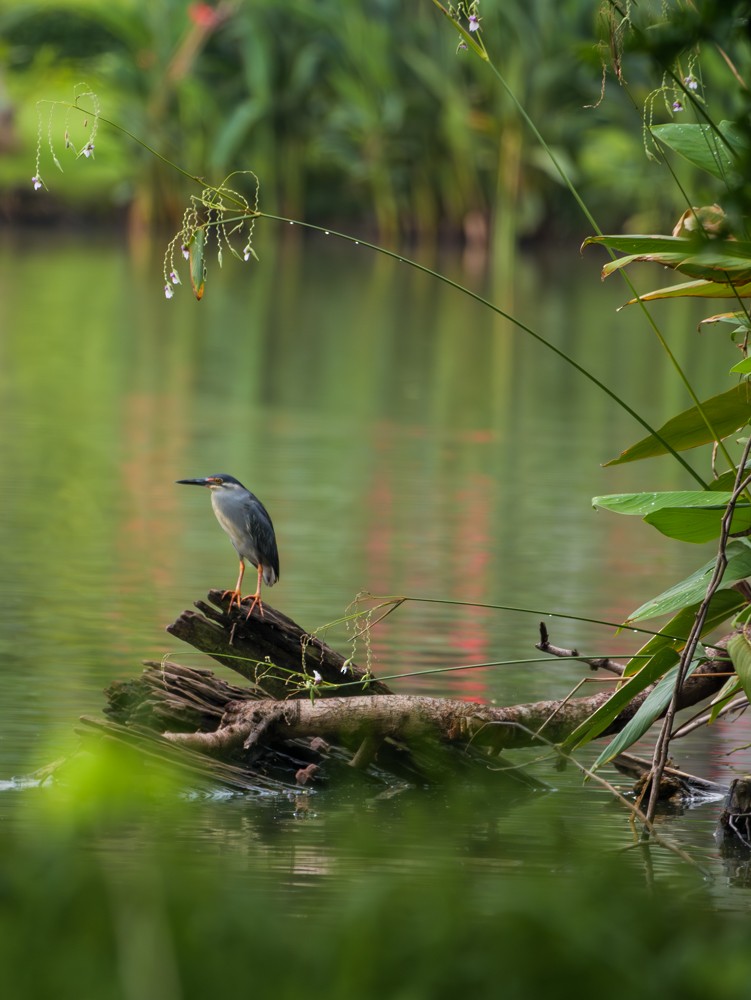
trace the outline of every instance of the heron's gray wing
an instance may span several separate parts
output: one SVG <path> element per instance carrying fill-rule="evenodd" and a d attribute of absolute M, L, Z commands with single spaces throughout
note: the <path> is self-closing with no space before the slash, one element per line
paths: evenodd
<path fill-rule="evenodd" d="M 271 587 L 279 578 L 279 557 L 273 524 L 267 510 L 259 499 L 251 493 L 246 510 L 246 526 L 249 534 L 254 540 L 258 561 L 265 567 L 264 582 Z"/>

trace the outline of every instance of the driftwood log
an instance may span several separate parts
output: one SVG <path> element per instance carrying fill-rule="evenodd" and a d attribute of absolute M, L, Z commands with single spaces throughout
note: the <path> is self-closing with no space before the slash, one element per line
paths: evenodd
<path fill-rule="evenodd" d="M 197 773 L 203 766 L 209 778 L 232 788 L 296 787 L 342 769 L 375 775 L 396 775 L 420 782 L 447 768 L 463 767 L 505 750 L 561 741 L 610 697 L 612 688 L 589 696 L 500 707 L 448 699 L 398 695 L 347 658 L 265 603 L 263 617 L 256 612 L 249 618 L 217 590 L 185 612 L 166 630 L 240 675 L 247 683 L 240 688 L 214 675 L 211 671 L 188 668 L 172 661 L 148 662 L 142 677 L 110 686 L 105 721 L 83 718 L 81 733 L 138 745 L 154 755 L 180 760 Z M 720 690 L 732 666 L 721 650 L 686 681 L 681 693 L 681 708 L 696 704 Z M 649 694 L 649 688 L 628 705 L 602 736 L 621 730 Z"/>

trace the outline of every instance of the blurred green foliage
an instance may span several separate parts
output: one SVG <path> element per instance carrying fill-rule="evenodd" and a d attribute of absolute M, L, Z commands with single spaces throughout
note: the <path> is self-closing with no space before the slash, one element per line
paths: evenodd
<path fill-rule="evenodd" d="M 453 998 L 459 995 L 554 996 L 666 997 L 735 999 L 748 995 L 751 967 L 745 922 L 737 915 L 712 912 L 698 876 L 648 890 L 643 881 L 640 856 L 591 850 L 573 818 L 567 830 L 555 807 L 536 816 L 550 827 L 552 848 L 540 873 L 518 873 L 490 816 L 486 788 L 381 804 L 380 815 L 356 793 L 345 802 L 319 797 L 306 809 L 285 803 L 289 824 L 282 847 L 274 841 L 280 817 L 265 822 L 258 802 L 210 802 L 213 821 L 219 808 L 235 812 L 234 832 L 226 819 L 219 828 L 202 824 L 200 800 L 181 798 L 167 777 L 149 775 L 133 759 L 109 752 L 75 763 L 55 786 L 26 791 L 12 824 L 3 824 L 0 840 L 0 963 L 6 997 L 168 1000 L 219 995 L 342 998 Z M 285 801 L 267 808 L 284 810 Z"/>
<path fill-rule="evenodd" d="M 74 0 L 8 0 L 0 17 L 0 83 L 7 89 L 5 155 L 0 157 L 0 185 L 7 206 L 39 210 L 29 186 L 37 131 L 36 100 L 71 100 L 73 85 L 83 79 L 100 96 L 103 113 L 185 168 L 216 183 L 233 169 L 254 169 L 262 181 L 262 209 L 331 224 L 339 220 L 374 223 L 382 235 L 454 233 L 482 214 L 507 238 L 549 230 L 581 232 L 581 221 L 550 163 L 532 141 L 510 100 L 477 60 L 456 51 L 457 40 L 431 5 L 372 0 L 343 4 L 337 0 L 244 0 L 212 6 L 176 0 Z M 528 0 L 494 5 L 485 0 L 481 24 L 508 84 L 589 198 L 590 207 L 604 226 L 620 226 L 625 218 L 678 210 L 680 196 L 656 192 L 642 145 L 639 118 L 649 87 L 636 65 L 628 94 L 611 84 L 600 103 L 603 51 L 597 44 L 597 4 L 590 0 Z M 137 225 L 179 219 L 186 192 L 172 173 L 122 136 L 102 132 L 96 170 L 77 168 L 53 185 L 56 196 L 105 213 L 126 205 Z M 62 147 L 63 118 L 52 126 L 52 138 Z"/>

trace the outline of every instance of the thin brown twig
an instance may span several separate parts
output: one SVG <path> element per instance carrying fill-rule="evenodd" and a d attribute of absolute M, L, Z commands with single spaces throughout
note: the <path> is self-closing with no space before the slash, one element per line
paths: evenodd
<path fill-rule="evenodd" d="M 705 708 L 683 724 L 672 735 L 672 739 L 677 739 L 682 738 L 700 728 L 708 724 L 712 716 L 712 709 Z M 732 700 L 717 711 L 714 716 L 713 721 L 732 712 L 745 710 L 748 706 L 748 699 L 744 694 Z"/>
<path fill-rule="evenodd" d="M 558 647 L 550 643 L 548 629 L 544 622 L 540 621 L 539 625 L 540 635 L 540 641 L 535 644 L 535 648 L 550 655 L 563 658 L 572 658 L 589 665 L 592 670 L 603 669 L 619 676 L 623 675 L 625 669 L 623 665 L 607 657 L 593 658 L 581 656 L 577 650 Z"/>
<path fill-rule="evenodd" d="M 703 600 L 698 610 L 679 663 L 673 693 L 655 744 L 649 798 L 646 814 L 650 827 L 644 827 L 644 838 L 649 837 L 659 798 L 659 788 L 667 761 L 673 725 L 678 708 L 679 694 L 696 651 L 711 601 L 721 582 L 727 565 L 726 550 L 736 504 L 741 495 L 751 483 L 751 475 L 742 477 L 751 449 L 751 434 L 746 443 L 741 460 L 738 464 L 733 492 L 723 515 L 718 552 L 714 569 Z"/>

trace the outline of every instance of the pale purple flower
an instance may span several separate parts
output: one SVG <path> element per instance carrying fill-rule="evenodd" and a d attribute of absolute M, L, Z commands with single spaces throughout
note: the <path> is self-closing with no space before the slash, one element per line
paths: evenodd
<path fill-rule="evenodd" d="M 39 175 L 36 175 L 31 178 L 33 184 L 34 190 L 38 190 L 43 187 L 43 183 Z"/>
<path fill-rule="evenodd" d="M 92 142 L 88 142 L 83 148 L 80 152 L 87 158 L 92 157 L 94 150 L 94 145 Z"/>
<path fill-rule="evenodd" d="M 476 14 L 469 14 L 468 23 L 469 21 L 468 27 L 470 32 L 476 32 L 480 27 L 480 17 Z"/>
<path fill-rule="evenodd" d="M 466 42 L 463 40 L 461 41 L 460 41 L 457 47 L 457 51 L 468 51 L 468 47 Z"/>
<path fill-rule="evenodd" d="M 169 278 L 173 285 L 177 285 L 182 284 L 180 280 L 179 275 L 176 270 L 172 269 L 169 274 Z"/>
<path fill-rule="evenodd" d="M 181 250 L 183 257 L 188 261 L 190 254 L 189 247 L 185 244 L 181 244 Z"/>
<path fill-rule="evenodd" d="M 174 288 L 170 283 L 166 283 L 164 287 L 164 294 L 167 299 L 171 299 L 174 294 Z"/>
<path fill-rule="evenodd" d="M 692 91 L 696 91 L 699 85 L 697 79 L 691 74 L 684 79 L 684 84 L 688 89 Z"/>
<path fill-rule="evenodd" d="M 673 112 L 681 112 L 685 109 L 680 101 L 677 100 L 673 102 L 672 107 Z"/>
<path fill-rule="evenodd" d="M 317 684 L 321 683 L 322 679 L 322 677 L 320 673 L 316 670 L 314 670 L 313 673 L 313 681 L 316 685 Z"/>

